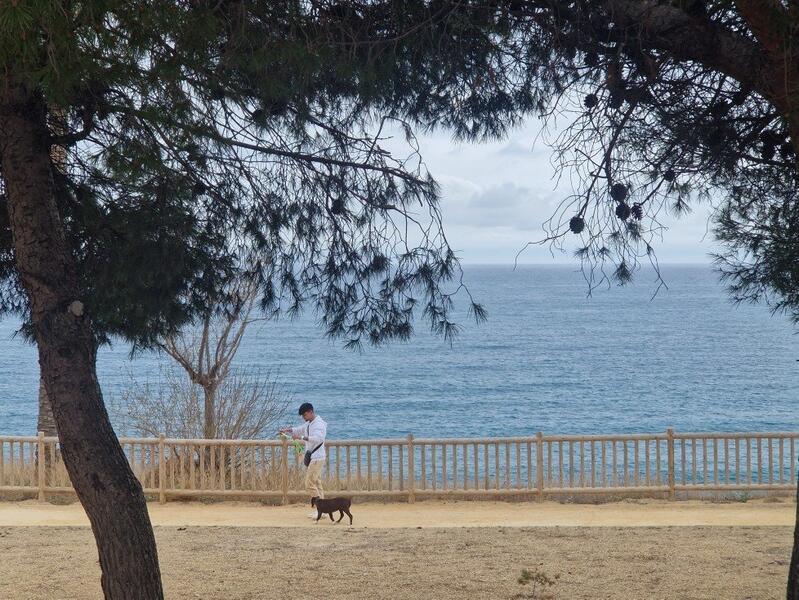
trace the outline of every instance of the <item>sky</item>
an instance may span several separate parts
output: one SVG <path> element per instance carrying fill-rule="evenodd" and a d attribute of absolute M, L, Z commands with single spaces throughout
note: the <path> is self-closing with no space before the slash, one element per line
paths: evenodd
<path fill-rule="evenodd" d="M 559 202 L 570 193 L 569 174 L 565 172 L 558 183 L 555 169 L 551 163 L 552 152 L 540 137 L 541 126 L 537 120 L 531 120 L 503 141 L 479 144 L 455 143 L 446 131 L 419 136 L 420 151 L 428 169 L 442 187 L 442 210 L 445 229 L 451 245 L 465 264 L 511 264 L 525 244 L 543 239 L 542 223 L 554 213 Z M 663 221 L 669 228 L 656 246 L 657 257 L 661 263 L 710 263 L 709 255 L 715 248 L 712 235 L 708 230 L 709 207 L 698 204 L 692 213 L 679 219 L 665 217 Z M 571 254 L 576 245 L 567 253 L 553 250 L 548 246 L 529 246 L 519 257 L 519 263 L 539 264 L 576 263 Z"/>

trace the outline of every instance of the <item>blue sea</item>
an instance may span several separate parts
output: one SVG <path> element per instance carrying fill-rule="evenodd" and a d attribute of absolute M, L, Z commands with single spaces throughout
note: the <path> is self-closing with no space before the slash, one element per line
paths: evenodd
<path fill-rule="evenodd" d="M 462 332 L 452 345 L 429 333 L 425 322 L 417 323 L 417 333 L 410 341 L 353 353 L 325 337 L 314 314 L 253 325 L 238 354 L 239 365 L 271 371 L 292 399 L 291 422 L 295 404 L 310 400 L 329 424 L 329 436 L 337 439 L 405 436 L 409 432 L 426 437 L 531 435 L 536 434 L 657 432 L 673 426 L 677 431 L 799 430 L 799 340 L 790 321 L 760 305 L 733 306 L 710 265 L 664 265 L 661 272 L 668 286 L 652 298 L 657 286 L 653 272 L 642 270 L 631 285 L 597 290 L 591 295 L 577 267 L 569 266 L 466 266 L 464 276 L 474 297 L 489 309 L 489 321 L 478 326 L 461 316 Z M 20 323 L 10 318 L 0 322 L 0 434 L 34 434 L 36 427 L 38 372 L 35 349 L 14 334 Z M 133 376 L 139 382 L 158 382 L 160 365 L 168 360 L 153 353 L 130 359 L 127 345 L 118 343 L 99 352 L 98 370 L 106 399 L 119 398 Z"/>

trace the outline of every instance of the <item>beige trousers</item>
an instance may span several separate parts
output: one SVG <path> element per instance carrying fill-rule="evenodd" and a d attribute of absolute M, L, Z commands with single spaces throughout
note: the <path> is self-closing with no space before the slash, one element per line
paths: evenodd
<path fill-rule="evenodd" d="M 305 485 L 306 491 L 313 497 L 324 498 L 324 492 L 322 488 L 321 474 L 324 464 L 324 460 L 315 460 L 310 462 L 306 472 Z"/>

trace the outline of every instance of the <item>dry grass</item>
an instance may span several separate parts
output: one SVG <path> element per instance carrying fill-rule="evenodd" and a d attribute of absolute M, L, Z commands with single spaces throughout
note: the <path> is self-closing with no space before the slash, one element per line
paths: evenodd
<path fill-rule="evenodd" d="M 304 598 L 349 599 L 508 599 L 523 591 L 516 581 L 524 568 L 561 576 L 552 590 L 556 599 L 666 600 L 765 600 L 783 598 L 791 538 L 791 528 L 704 527 L 690 528 L 552 528 L 352 529 L 338 525 L 310 529 L 288 529 L 220 527 L 156 528 L 167 597 L 173 599 L 226 600 Z M 89 528 L 0 528 L 0 597 L 4 600 L 99 599 L 99 569 Z"/>

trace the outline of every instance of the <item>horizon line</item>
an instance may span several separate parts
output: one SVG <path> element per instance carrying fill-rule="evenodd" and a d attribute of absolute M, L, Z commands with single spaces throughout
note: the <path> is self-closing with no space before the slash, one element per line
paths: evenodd
<path fill-rule="evenodd" d="M 474 261 L 461 259 L 460 262 L 463 265 L 476 266 L 521 266 L 554 267 L 579 267 L 581 263 L 551 262 L 523 262 L 515 263 L 511 261 L 507 262 Z M 707 266 L 711 267 L 715 264 L 711 261 L 700 262 L 698 261 L 671 261 L 667 262 L 659 262 L 658 267 L 671 266 Z M 650 264 L 643 264 L 639 267 L 646 268 L 653 268 Z"/>

